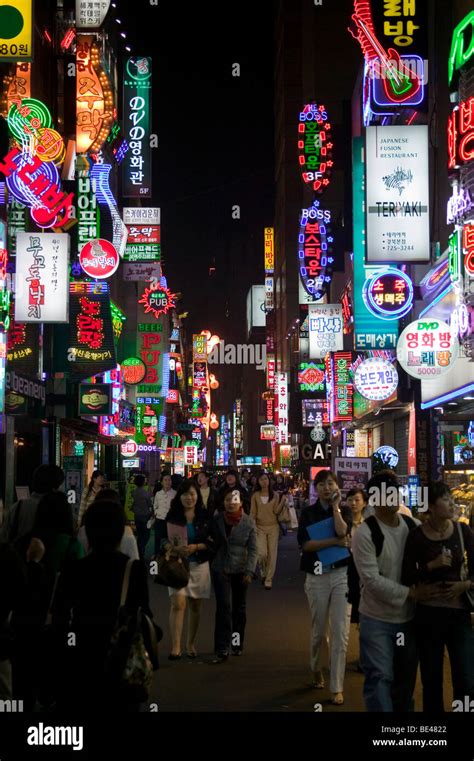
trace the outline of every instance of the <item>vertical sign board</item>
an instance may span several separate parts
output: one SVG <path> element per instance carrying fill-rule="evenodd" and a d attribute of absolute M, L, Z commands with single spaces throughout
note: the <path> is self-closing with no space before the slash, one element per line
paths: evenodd
<path fill-rule="evenodd" d="M 76 0 L 76 29 L 99 29 L 102 25 L 109 9 L 111 0 L 94 0 L 94 2 L 90 2 L 90 0 Z"/>
<path fill-rule="evenodd" d="M 279 432 L 278 441 L 280 444 L 284 444 L 288 443 L 288 373 L 277 373 L 278 415 L 278 424 Z"/>
<path fill-rule="evenodd" d="M 123 180 L 122 195 L 127 198 L 151 198 L 152 193 L 151 172 L 151 149 L 150 145 L 151 117 L 152 59 L 147 57 L 130 57 L 125 61 L 124 82 L 124 117 L 123 121 L 125 134 L 129 147 L 123 162 Z"/>
<path fill-rule="evenodd" d="M 398 321 L 392 321 L 389 325 L 369 311 L 363 299 L 363 290 L 366 280 L 372 275 L 382 271 L 385 267 L 368 267 L 364 265 L 366 248 L 365 231 L 365 183 L 364 160 L 364 140 L 361 136 L 353 139 L 353 226 L 354 254 L 353 262 L 354 272 L 353 308 L 354 312 L 354 337 L 356 350 L 387 349 L 396 349 L 398 334 Z"/>
<path fill-rule="evenodd" d="M 69 287 L 69 234 L 63 234 L 18 232 L 17 237 L 15 318 L 16 322 L 53 323 L 68 323 Z"/>
<path fill-rule="evenodd" d="M 429 160 L 428 127 L 424 125 L 368 127 L 366 131 L 366 176 L 371 179 L 366 184 L 367 233 L 367 262 L 402 262 L 407 263 L 428 262 L 430 258 L 429 199 Z"/>
<path fill-rule="evenodd" d="M 310 359 L 316 359 L 323 358 L 328 352 L 341 351 L 343 348 L 343 325 L 342 304 L 310 304 L 308 308 L 309 310 L 309 335 Z"/>

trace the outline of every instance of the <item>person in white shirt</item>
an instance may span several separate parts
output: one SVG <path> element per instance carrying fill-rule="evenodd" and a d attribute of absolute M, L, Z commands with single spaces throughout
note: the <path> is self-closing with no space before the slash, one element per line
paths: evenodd
<path fill-rule="evenodd" d="M 416 526 L 415 521 L 399 513 L 399 504 L 387 499 L 383 504 L 381 499 L 375 501 L 375 515 L 367 517 L 356 532 L 352 540 L 353 556 L 361 582 L 360 619 L 360 662 L 365 675 L 364 696 L 367 712 L 406 712 L 411 710 L 417 670 L 417 653 L 413 621 L 415 609 L 415 600 L 427 599 L 434 594 L 427 584 L 409 588 L 400 583 L 405 544 L 410 530 Z M 378 489 L 381 496 L 391 489 L 400 489 L 395 473 L 386 472 L 377 474 L 368 482 L 367 490 L 372 496 Z"/>
<path fill-rule="evenodd" d="M 154 498 L 153 509 L 155 522 L 154 525 L 154 548 L 155 556 L 159 556 L 161 541 L 165 535 L 165 523 L 171 504 L 172 499 L 176 496 L 176 492 L 172 487 L 172 481 L 170 473 L 163 473 L 161 480 L 162 489 L 157 492 Z"/>

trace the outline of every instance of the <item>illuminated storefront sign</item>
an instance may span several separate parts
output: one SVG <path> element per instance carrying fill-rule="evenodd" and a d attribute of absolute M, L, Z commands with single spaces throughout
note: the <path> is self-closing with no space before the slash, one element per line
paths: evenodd
<path fill-rule="evenodd" d="M 451 281 L 449 271 L 449 259 L 446 257 L 439 261 L 434 268 L 429 271 L 420 282 L 420 290 L 423 301 L 431 303 L 445 291 L 451 287 Z"/>
<path fill-rule="evenodd" d="M 127 228 L 118 212 L 117 203 L 110 187 L 110 174 L 112 167 L 108 164 L 95 164 L 92 169 L 90 174 L 93 185 L 99 204 L 108 207 L 112 219 L 113 233 L 112 243 L 121 256 L 123 256 L 127 240 Z"/>
<path fill-rule="evenodd" d="M 429 164 L 428 127 L 423 125 L 368 127 L 366 131 L 366 170 L 369 181 L 366 186 L 367 230 L 367 262 L 427 262 L 430 258 L 429 215 Z"/>
<path fill-rule="evenodd" d="M 200 334 L 193 334 L 193 361 L 207 361 L 207 339 L 206 335 Z"/>
<path fill-rule="evenodd" d="M 162 338 L 163 326 L 160 321 L 159 323 L 139 323 L 138 328 L 138 341 L 140 350 L 139 356 L 146 366 L 147 370 L 146 377 L 138 384 L 138 393 L 160 396 L 162 392 L 162 376 L 163 372 L 162 367 L 163 359 L 162 350 Z"/>
<path fill-rule="evenodd" d="M 77 181 L 77 209 L 76 214 L 78 221 L 77 236 L 78 234 L 78 248 L 80 251 L 85 244 L 100 237 L 100 218 L 96 196 L 92 188 L 91 180 L 89 176 L 86 177 L 79 177 Z"/>
<path fill-rule="evenodd" d="M 369 268 L 364 265 L 366 248 L 365 225 L 365 176 L 363 160 L 364 142 L 363 137 L 353 139 L 353 229 L 354 251 L 353 261 L 354 273 L 354 282 L 353 295 L 355 346 L 356 350 L 385 349 L 395 349 L 398 335 L 398 321 L 390 324 L 390 331 L 388 331 L 386 323 L 374 315 L 367 307 L 362 296 L 364 284 L 369 276 L 378 272 L 382 272 L 384 268 Z"/>
<path fill-rule="evenodd" d="M 448 134 L 448 169 L 455 169 L 470 162 L 474 157 L 474 96 L 468 100 L 461 102 L 454 110 L 448 121 L 447 136 Z"/>
<path fill-rule="evenodd" d="M 302 211 L 300 222 L 300 231 L 298 241 L 298 255 L 300 279 L 307 294 L 311 296 L 313 301 L 317 301 L 323 297 L 331 280 L 333 259 L 332 246 L 334 239 L 330 234 L 331 212 L 319 208 L 319 201 L 314 201 L 311 207 Z"/>
<path fill-rule="evenodd" d="M 275 440 L 276 436 L 276 432 L 275 427 L 272 423 L 267 425 L 260 425 L 260 439 L 266 441 L 271 441 Z"/>
<path fill-rule="evenodd" d="M 16 256 L 16 240 L 18 232 L 26 232 L 27 212 L 27 207 L 23 204 L 17 201 L 15 197 L 11 195 L 8 200 L 8 248 L 11 260 Z"/>
<path fill-rule="evenodd" d="M 274 419 L 274 409 L 275 401 L 273 393 L 271 396 L 265 399 L 266 419 L 267 424 L 273 423 Z"/>
<path fill-rule="evenodd" d="M 457 25 L 453 32 L 451 47 L 448 63 L 448 84 L 451 85 L 455 72 L 461 69 L 470 59 L 474 53 L 474 9 Z"/>
<path fill-rule="evenodd" d="M 15 61 L 19 60 L 28 61 L 33 61 L 33 0 L 11 0 L 2 3 L 0 9 L 0 62 Z"/>
<path fill-rule="evenodd" d="M 274 239 L 274 228 L 264 228 L 264 261 L 265 273 L 271 275 L 274 271 L 275 262 Z"/>
<path fill-rule="evenodd" d="M 166 398 L 166 403 L 169 404 L 178 404 L 179 402 L 179 391 L 175 389 L 169 389 L 168 394 Z"/>
<path fill-rule="evenodd" d="M 463 231 L 463 240 L 462 245 L 464 257 L 464 269 L 466 274 L 471 277 L 474 277 L 474 224 L 470 223 L 464 226 Z"/>
<path fill-rule="evenodd" d="M 357 391 L 365 398 L 374 401 L 382 401 L 390 398 L 396 390 L 398 385 L 398 374 L 392 363 L 388 360 L 377 357 L 369 357 L 360 363 L 354 374 L 354 384 Z"/>
<path fill-rule="evenodd" d="M 343 325 L 342 308 L 341 304 L 331 305 L 310 304 L 308 308 L 309 310 L 309 335 L 310 359 L 324 358 L 327 352 L 339 351 L 343 349 Z"/>
<path fill-rule="evenodd" d="M 275 385 L 275 379 L 276 365 L 275 356 L 267 354 L 266 360 L 267 360 L 266 374 L 267 388 L 274 391 Z"/>
<path fill-rule="evenodd" d="M 129 198 L 151 198 L 151 153 L 150 140 L 151 118 L 151 106 L 150 101 L 152 81 L 152 59 L 145 57 L 131 57 L 126 60 L 124 75 L 124 115 L 123 120 L 125 135 L 129 148 L 123 162 L 123 185 L 122 196 Z"/>
<path fill-rule="evenodd" d="M 459 188 L 456 183 L 453 188 L 453 193 L 448 201 L 447 208 L 447 224 L 454 224 L 462 220 L 462 218 L 474 208 L 474 203 L 471 198 L 470 191 L 464 188 Z"/>
<path fill-rule="evenodd" d="M 352 299 L 352 288 L 350 283 L 345 288 L 341 297 L 340 302 L 342 307 L 343 323 L 343 330 L 345 336 L 351 333 L 353 329 L 354 319 L 354 315 Z"/>
<path fill-rule="evenodd" d="M 123 381 L 127 385 L 136 385 L 142 382 L 145 377 L 147 370 L 145 363 L 140 359 L 136 357 L 131 357 L 124 360 L 121 364 L 121 369 Z"/>
<path fill-rule="evenodd" d="M 121 445 L 121 455 L 128 458 L 136 455 L 138 451 L 138 447 L 137 443 L 133 440 L 128 440 Z"/>
<path fill-rule="evenodd" d="M 342 421 L 352 420 L 353 416 L 353 385 L 350 378 L 350 370 L 352 362 L 352 356 L 350 352 L 339 352 L 329 355 L 326 360 L 327 388 L 331 423 Z"/>
<path fill-rule="evenodd" d="M 109 415 L 112 411 L 112 389 L 110 385 L 100 383 L 96 384 L 81 384 L 79 388 L 79 415 L 92 415 L 96 416 Z"/>
<path fill-rule="evenodd" d="M 302 425 L 306 428 L 312 428 L 315 426 L 319 426 L 329 425 L 330 421 L 329 416 L 329 410 L 327 401 L 322 399 L 302 399 Z"/>
<path fill-rule="evenodd" d="M 68 322 L 69 246 L 69 235 L 49 233 L 18 233 L 17 238 L 15 320 L 19 322 L 57 323 Z"/>
<path fill-rule="evenodd" d="M 80 35 L 77 42 L 76 53 L 76 150 L 78 154 L 90 152 L 97 153 L 102 147 L 111 129 L 114 119 L 114 107 L 113 94 L 107 76 L 100 63 L 100 49 L 91 35 Z"/>
<path fill-rule="evenodd" d="M 399 270 L 389 269 L 367 279 L 364 285 L 363 298 L 368 310 L 372 312 L 375 316 L 385 320 L 392 320 L 401 318 L 412 309 L 414 298 L 414 291 L 412 281 L 406 274 Z"/>
<path fill-rule="evenodd" d="M 0 163 L 0 172 L 5 175 L 9 192 L 21 203 L 30 207 L 33 220 L 39 227 L 46 228 L 50 227 L 59 228 L 63 227 L 72 219 L 73 203 L 73 193 L 66 194 L 61 192 L 59 174 L 57 168 L 53 162 L 42 162 L 38 156 L 33 157 L 28 153 L 22 152 L 14 146 Z"/>
<path fill-rule="evenodd" d="M 304 362 L 299 365 L 298 378 L 298 384 L 301 391 L 310 392 L 325 392 L 325 367 L 324 363 Z"/>
<path fill-rule="evenodd" d="M 157 319 L 160 315 L 168 313 L 169 310 L 175 306 L 175 294 L 173 294 L 165 287 L 156 285 L 149 288 L 146 288 L 138 303 L 143 305 L 145 314 L 152 313 Z"/>
<path fill-rule="evenodd" d="M 454 366 L 459 353 L 459 343 L 457 337 L 446 322 L 435 320 L 424 319 L 410 323 L 405 329 L 399 339 L 397 349 L 397 360 L 406 372 L 413 377 L 428 379 L 445 374 Z"/>
<path fill-rule="evenodd" d="M 448 268 L 450 280 L 452 285 L 458 285 L 461 277 L 461 248 L 462 244 L 461 239 L 461 230 L 458 229 L 448 237 Z"/>
<path fill-rule="evenodd" d="M 302 172 L 302 177 L 305 183 L 310 185 L 315 192 L 322 192 L 329 184 L 333 165 L 332 156 L 332 150 L 333 146 L 331 134 L 331 127 L 325 105 L 317 105 L 313 103 L 305 106 L 299 117 L 298 131 L 299 135 L 298 145 L 299 155 L 299 162 Z"/>
<path fill-rule="evenodd" d="M 113 302 L 111 300 L 110 304 L 111 310 L 113 331 L 114 337 L 115 342 L 118 343 L 123 331 L 123 326 L 127 318 L 120 308 Z"/>
<path fill-rule="evenodd" d="M 274 307 L 274 278 L 270 275 L 265 275 L 265 312 L 271 311 Z"/>
<path fill-rule="evenodd" d="M 104 239 L 99 239 L 87 243 L 83 246 L 79 254 L 79 261 L 82 269 L 87 276 L 96 279 L 106 279 L 112 276 L 118 268 L 120 260 L 119 256 L 113 244 Z"/>
<path fill-rule="evenodd" d="M 70 345 L 68 351 L 69 369 L 74 375 L 87 378 L 116 368 L 115 350 L 108 284 L 104 281 L 98 282 L 70 282 Z"/>
<path fill-rule="evenodd" d="M 149 282 L 153 280 L 160 280 L 162 276 L 161 264 L 157 263 L 130 263 L 124 262 L 122 269 L 122 279 L 126 282 Z"/>
<path fill-rule="evenodd" d="M 15 74 L 9 74 L 5 75 L 3 80 L 4 88 L 3 93 L 0 97 L 0 112 L 6 118 L 13 104 L 20 104 L 23 99 L 31 97 L 31 63 L 17 63 Z"/>
<path fill-rule="evenodd" d="M 99 432 L 103 435 L 109 437 L 114 437 L 119 435 L 119 431 L 120 421 L 119 417 L 121 396 L 122 392 L 122 381 L 120 367 L 119 367 L 105 373 L 102 380 L 108 385 L 111 391 L 111 409 L 107 415 L 100 417 L 99 426 Z"/>
<path fill-rule="evenodd" d="M 278 422 L 278 443 L 285 444 L 288 442 L 288 412 L 289 408 L 288 399 L 288 374 L 284 372 L 285 373 L 277 373 L 276 380 L 276 392 L 278 400 L 277 404 Z"/>
<path fill-rule="evenodd" d="M 192 383 L 194 389 L 200 389 L 208 386 L 207 373 L 207 362 L 193 362 L 193 374 Z"/>
<path fill-rule="evenodd" d="M 136 261 L 159 261 L 161 254 L 161 230 L 160 226 L 144 225 L 128 225 L 128 236 L 127 245 L 125 250 L 124 259 L 131 262 Z"/>
<path fill-rule="evenodd" d="M 382 459 L 388 468 L 394 468 L 398 465 L 399 459 L 399 455 L 397 451 L 392 447 L 385 445 L 375 450 L 374 454 L 382 458 Z"/>
<path fill-rule="evenodd" d="M 138 225 L 145 225 L 160 226 L 161 222 L 161 211 L 160 207 L 123 207 L 123 220 L 125 224 L 129 226 Z"/>
<path fill-rule="evenodd" d="M 110 6 L 110 0 L 94 0 L 94 2 L 90 2 L 90 0 L 76 0 L 76 28 L 81 29 L 85 28 L 90 29 L 98 29 L 102 26 Z"/>
<path fill-rule="evenodd" d="M 10 326 L 10 292 L 7 286 L 7 266 L 8 260 L 6 227 L 4 222 L 0 221 L 0 415 L 4 413 L 5 405 L 6 362 L 7 360 L 7 333 Z"/>

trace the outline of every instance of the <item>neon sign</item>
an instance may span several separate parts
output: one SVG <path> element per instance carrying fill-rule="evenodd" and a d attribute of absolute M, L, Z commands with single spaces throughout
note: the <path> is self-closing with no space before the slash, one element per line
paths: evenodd
<path fill-rule="evenodd" d="M 298 382 L 301 391 L 310 392 L 325 392 L 325 380 L 324 363 L 304 362 L 299 365 Z"/>
<path fill-rule="evenodd" d="M 463 231 L 463 240 L 462 244 L 464 255 L 464 268 L 466 273 L 473 277 L 474 277 L 474 224 L 470 223 L 464 226 Z"/>
<path fill-rule="evenodd" d="M 98 45 L 93 42 L 94 37 L 81 35 L 77 42 L 76 57 L 76 115 L 76 137 L 77 153 L 96 153 L 100 150 L 108 135 L 114 119 L 114 106 L 112 90 L 106 74 L 100 64 L 100 51 Z"/>
<path fill-rule="evenodd" d="M 356 390 L 365 398 L 374 401 L 382 401 L 390 398 L 396 390 L 398 385 L 398 374 L 392 363 L 388 360 L 378 357 L 369 357 L 358 365 L 354 375 L 354 382 Z"/>
<path fill-rule="evenodd" d="M 114 246 L 108 241 L 104 239 L 99 239 L 86 243 L 82 248 L 79 255 L 79 261 L 82 269 L 87 276 L 96 279 L 106 279 L 112 276 L 118 268 L 120 260 L 119 256 Z"/>
<path fill-rule="evenodd" d="M 316 300 L 321 299 L 325 293 L 331 280 L 332 268 L 334 261 L 332 254 L 332 245 L 334 240 L 330 234 L 331 211 L 319 209 L 319 201 L 315 200 L 309 209 L 304 209 L 301 214 L 298 253 L 300 278 L 306 292 Z"/>
<path fill-rule="evenodd" d="M 352 362 L 352 356 L 350 352 L 337 352 L 327 356 L 326 361 L 327 391 L 328 400 L 330 411 L 330 418 L 332 423 L 341 421 L 352 420 L 353 416 L 353 385 L 350 379 L 350 370 Z"/>
<path fill-rule="evenodd" d="M 145 363 L 140 359 L 136 357 L 131 357 L 124 360 L 121 364 L 121 369 L 123 381 L 127 385 L 136 385 L 142 382 L 145 377 L 147 370 Z"/>
<path fill-rule="evenodd" d="M 468 100 L 461 102 L 453 111 L 448 120 L 447 134 L 448 138 L 448 169 L 457 169 L 462 165 L 470 162 L 474 157 L 474 96 Z"/>
<path fill-rule="evenodd" d="M 454 224 L 461 220 L 464 216 L 474 208 L 474 203 L 471 198 L 469 190 L 462 188 L 460 190 L 456 184 L 453 189 L 453 193 L 447 204 L 447 224 Z"/>
<path fill-rule="evenodd" d="M 127 240 L 127 228 L 123 222 L 118 210 L 115 198 L 111 190 L 109 177 L 112 167 L 107 164 L 95 164 L 90 173 L 93 188 L 98 200 L 99 204 L 107 206 L 111 215 L 113 227 L 113 244 L 120 256 L 123 256 Z"/>
<path fill-rule="evenodd" d="M 376 274 L 365 281 L 363 291 L 364 302 L 368 310 L 377 317 L 386 320 L 396 320 L 407 314 L 412 309 L 414 298 L 414 288 L 411 280 L 403 271 L 391 269 Z"/>
<path fill-rule="evenodd" d="M 274 271 L 275 258 L 274 245 L 274 228 L 265 228 L 264 233 L 264 258 L 265 274 L 272 275 Z"/>
<path fill-rule="evenodd" d="M 300 137 L 298 141 L 299 163 L 302 169 L 302 176 L 304 183 L 312 185 L 313 190 L 321 192 L 331 183 L 329 178 L 333 167 L 332 154 L 333 145 L 331 135 L 331 125 L 328 120 L 328 115 L 324 105 L 317 106 L 315 103 L 306 105 L 300 115 L 298 129 Z"/>
<path fill-rule="evenodd" d="M 472 56 L 474 52 L 474 9 L 457 25 L 453 32 L 451 49 L 448 61 L 448 84 L 450 85 L 453 79 L 454 72 L 462 68 Z"/>
<path fill-rule="evenodd" d="M 72 217 L 73 201 L 73 193 L 67 195 L 60 190 L 59 183 L 59 173 L 54 163 L 41 161 L 38 157 L 27 154 L 14 147 L 0 163 L 0 172 L 5 175 L 8 189 L 18 202 L 30 207 L 32 218 L 39 227 L 46 228 L 52 227 L 59 228 L 64 227 Z M 63 217 L 58 216 L 63 211 Z"/>
<path fill-rule="evenodd" d="M 150 137 L 151 119 L 150 98 L 152 82 L 152 59 L 147 57 L 131 57 L 126 60 L 124 76 L 124 115 L 125 135 L 129 148 L 122 163 L 123 169 L 123 197 L 151 198 L 151 160 Z"/>
<path fill-rule="evenodd" d="M 166 314 L 169 310 L 175 306 L 175 294 L 172 294 L 166 287 L 156 285 L 149 288 L 146 288 L 138 303 L 144 305 L 144 310 L 146 314 L 151 312 L 157 319 L 162 314 Z"/>

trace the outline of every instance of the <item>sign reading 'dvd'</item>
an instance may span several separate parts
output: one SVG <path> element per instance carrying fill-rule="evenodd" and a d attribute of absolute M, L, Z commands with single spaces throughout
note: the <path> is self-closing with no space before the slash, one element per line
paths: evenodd
<path fill-rule="evenodd" d="M 112 414 L 112 386 L 109 384 L 81 384 L 79 388 L 79 415 L 107 416 Z"/>

